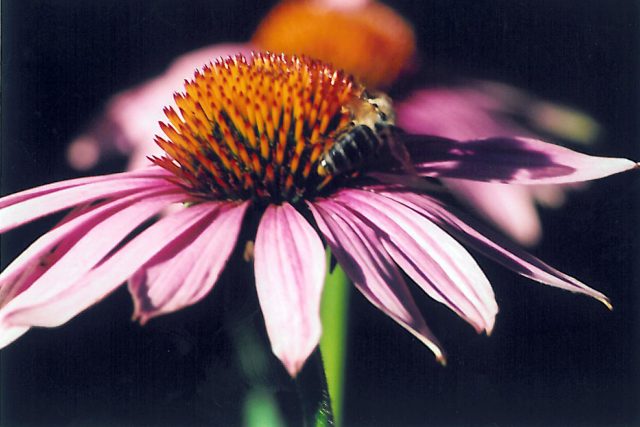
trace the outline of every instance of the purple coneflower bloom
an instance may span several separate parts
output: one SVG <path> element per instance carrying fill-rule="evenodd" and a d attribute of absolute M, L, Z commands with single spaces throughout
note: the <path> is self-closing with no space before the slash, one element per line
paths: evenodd
<path fill-rule="evenodd" d="M 152 141 L 155 134 L 160 133 L 157 122 L 163 118 L 157 106 L 171 103 L 170 94 L 179 89 L 184 79 L 189 78 L 193 70 L 212 58 L 259 50 L 308 55 L 330 63 L 356 76 L 369 87 L 392 88 L 406 69 L 414 67 L 416 43 L 411 24 L 388 6 L 373 0 L 287 0 L 277 4 L 259 25 L 251 41 L 246 43 L 212 45 L 181 56 L 161 76 L 115 96 L 109 102 L 102 117 L 85 133 L 71 143 L 68 154 L 70 165 L 84 171 L 94 166 L 100 157 L 114 151 L 130 156 L 130 169 L 136 169 L 146 164 L 147 156 L 161 153 Z M 587 135 L 595 134 L 594 123 L 583 115 L 534 98 L 511 88 L 480 81 L 465 81 L 447 85 L 422 82 L 413 85 L 408 93 L 396 99 L 398 122 L 407 132 L 433 135 L 459 140 L 475 140 L 493 136 L 537 136 L 510 118 L 517 117 L 551 133 L 562 133 L 570 139 L 566 127 L 586 129 Z M 542 231 L 535 204 L 556 205 L 562 201 L 564 192 L 560 186 L 507 186 L 448 178 L 443 182 L 452 193 L 521 244 L 533 245 L 541 238 Z M 585 135 L 576 139 L 589 139 Z"/>
<path fill-rule="evenodd" d="M 491 332 L 498 309 L 491 286 L 478 265 L 459 240 L 518 273 L 546 284 L 591 296 L 609 305 L 605 296 L 516 248 L 501 245 L 455 213 L 449 206 L 421 188 L 437 185 L 438 178 L 459 178 L 479 181 L 524 184 L 569 183 L 599 178 L 634 168 L 636 163 L 623 159 L 592 157 L 532 139 L 498 138 L 468 142 L 400 135 L 413 160 L 411 173 L 392 161 L 372 161 L 346 173 L 325 176 L 318 171 L 319 161 L 338 135 L 350 129 L 354 103 L 360 103 L 365 89 L 349 76 L 320 62 L 295 56 L 256 54 L 250 60 L 240 55 L 205 66 L 175 99 L 178 108 L 165 108 L 168 123 L 160 125 L 166 136 L 155 139 L 165 154 L 151 159 L 154 165 L 141 170 L 49 184 L 0 199 L 0 231 L 6 231 L 46 215 L 73 208 L 59 224 L 36 241 L 0 274 L 0 346 L 6 346 L 33 326 L 58 327 L 127 281 L 134 303 L 134 318 L 142 322 L 196 303 L 210 292 L 239 242 L 238 236 L 248 217 L 259 218 L 253 251 L 256 289 L 273 352 L 294 377 L 318 343 L 321 333 L 319 310 L 325 272 L 325 243 L 360 292 L 374 305 L 421 340 L 444 362 L 444 353 L 422 317 L 403 278 L 403 272 L 428 295 L 447 306 L 479 331 Z M 132 233 L 169 205 L 175 208 L 131 239 Z"/>

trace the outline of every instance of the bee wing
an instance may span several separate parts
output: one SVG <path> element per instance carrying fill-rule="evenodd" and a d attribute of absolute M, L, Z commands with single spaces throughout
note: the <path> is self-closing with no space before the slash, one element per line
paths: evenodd
<path fill-rule="evenodd" d="M 416 174 L 415 169 L 412 162 L 410 153 L 404 143 L 404 138 L 409 135 L 406 134 L 396 127 L 392 127 L 390 130 L 390 134 L 387 139 L 389 149 L 391 154 L 400 164 L 405 171 L 410 174 Z"/>

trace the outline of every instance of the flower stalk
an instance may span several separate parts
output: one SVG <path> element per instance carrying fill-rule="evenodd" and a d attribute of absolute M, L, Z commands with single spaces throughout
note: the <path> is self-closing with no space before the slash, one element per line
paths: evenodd
<path fill-rule="evenodd" d="M 343 416 L 347 345 L 349 293 L 349 279 L 339 265 L 335 265 L 334 270 L 329 269 L 325 283 L 321 309 L 321 315 L 323 330 L 320 342 L 320 347 L 323 358 L 325 372 L 334 415 L 334 422 L 337 427 L 342 425 Z M 327 254 L 328 262 L 331 263 L 331 254 L 328 249 Z"/>
<path fill-rule="evenodd" d="M 309 357 L 304 367 L 295 379 L 297 389 L 303 416 L 303 427 L 330 427 L 335 426 L 330 396 L 321 353 L 320 349 L 316 349 Z"/>

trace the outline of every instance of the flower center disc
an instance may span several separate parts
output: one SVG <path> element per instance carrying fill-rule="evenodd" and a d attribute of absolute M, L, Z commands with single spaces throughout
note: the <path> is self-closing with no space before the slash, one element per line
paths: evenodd
<path fill-rule="evenodd" d="M 172 172 L 189 191 L 197 197 L 234 200 L 263 199 L 271 202 L 296 201 L 303 197 L 313 197 L 330 177 L 320 177 L 317 173 L 318 158 L 334 143 L 333 137 L 348 126 L 352 120 L 348 105 L 364 91 L 351 77 L 320 62 L 303 57 L 256 53 L 249 59 L 240 55 L 211 63 L 195 73 L 194 80 L 185 82 L 185 93 L 176 93 L 174 97 L 178 111 L 172 107 L 163 109 L 170 123 L 159 123 L 167 138 L 156 137 L 157 144 L 166 152 L 167 156 L 150 158 L 154 163 Z"/>

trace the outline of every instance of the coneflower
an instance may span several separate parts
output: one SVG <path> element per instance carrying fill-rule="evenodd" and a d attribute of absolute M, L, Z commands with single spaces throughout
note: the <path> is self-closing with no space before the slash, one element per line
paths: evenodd
<path fill-rule="evenodd" d="M 34 326 L 59 326 L 128 281 L 135 308 L 134 316 L 139 322 L 195 304 L 211 291 L 237 244 L 240 230 L 250 217 L 258 222 L 253 254 L 256 288 L 272 349 L 292 376 L 296 376 L 322 335 L 319 310 L 325 272 L 325 245 L 329 247 L 354 284 L 370 302 L 425 343 L 443 363 L 444 354 L 416 306 L 402 272 L 430 296 L 448 307 L 479 331 L 491 332 L 497 310 L 492 288 L 479 266 L 458 240 L 473 247 L 516 272 L 543 283 L 592 296 L 608 305 L 607 297 L 518 249 L 506 247 L 464 220 L 430 190 L 441 177 L 527 185 L 569 183 L 593 179 L 635 168 L 636 163 L 623 159 L 592 157 L 532 139 L 508 138 L 462 141 L 396 134 L 411 156 L 410 169 L 379 154 L 347 172 L 334 175 L 319 174 L 319 161 L 340 135 L 353 129 L 353 103 L 361 101 L 366 89 L 350 76 L 324 63 L 303 57 L 257 53 L 248 59 L 240 55 L 207 65 L 185 84 L 185 92 L 175 96 L 176 106 L 164 109 L 169 122 L 162 125 L 165 135 L 156 141 L 166 154 L 152 158 L 153 165 L 138 171 L 58 182 L 0 198 L 0 231 L 6 231 L 54 212 L 73 209 L 57 226 L 37 240 L 0 274 L 0 346 L 5 346 Z M 130 235 L 162 210 L 168 213 L 135 236 Z"/>

